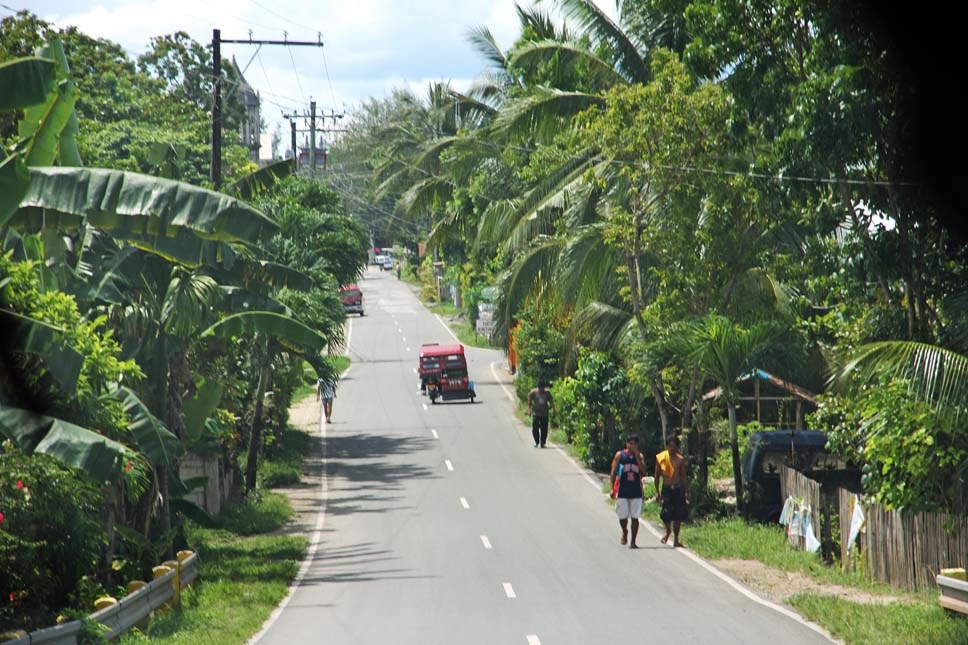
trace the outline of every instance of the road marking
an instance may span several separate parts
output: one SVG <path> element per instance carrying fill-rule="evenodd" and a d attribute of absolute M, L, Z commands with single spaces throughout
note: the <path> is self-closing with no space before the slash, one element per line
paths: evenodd
<path fill-rule="evenodd" d="M 537 635 L 527 635 L 527 639 L 528 645 L 541 645 L 541 642 Z"/>
<path fill-rule="evenodd" d="M 559 446 L 549 441 L 546 443 L 556 450 L 581 473 L 581 474 L 596 490 L 601 491 L 602 486 L 601 483 L 595 481 L 587 472 L 587 471 L 580 466 Z"/>
<path fill-rule="evenodd" d="M 437 319 L 444 328 L 456 342 L 460 343 L 460 340 L 451 329 L 444 321 L 442 317 L 438 314 L 434 314 Z"/>
<path fill-rule="evenodd" d="M 437 431 L 438 430 L 432 429 L 431 432 L 434 439 L 439 439 L 439 435 Z"/>
<path fill-rule="evenodd" d="M 512 402 L 515 402 L 515 397 L 511 390 L 502 382 L 495 370 L 495 366 L 501 362 L 499 361 L 495 361 L 490 364 L 490 367 L 495 380 L 500 386 L 505 393 Z"/>
<path fill-rule="evenodd" d="M 454 468 L 450 460 L 445 460 L 445 465 L 448 471 L 452 471 L 455 469 Z"/>
<path fill-rule="evenodd" d="M 426 403 L 423 403 L 422 406 L 425 411 L 429 409 Z"/>
<path fill-rule="evenodd" d="M 402 336 L 402 341 L 405 342 L 407 341 L 405 340 L 407 340 L 405 336 L 403 338 Z"/>
<path fill-rule="evenodd" d="M 516 595 L 513 589 L 511 584 L 508 582 L 504 582 L 503 586 L 506 596 L 510 599 L 516 598 Z"/>
<path fill-rule="evenodd" d="M 406 350 L 407 353 L 410 353 L 411 352 L 411 348 L 409 347 L 407 347 Z"/>
<path fill-rule="evenodd" d="M 489 550 L 493 548 L 487 536 L 485 535 L 481 535 L 480 538 L 485 549 Z"/>
<path fill-rule="evenodd" d="M 461 497 L 460 502 L 463 508 L 469 510 L 469 504 L 466 499 L 467 498 Z"/>
<path fill-rule="evenodd" d="M 832 642 L 837 642 L 830 633 L 817 624 L 807 620 L 797 613 L 771 601 L 761 597 L 754 592 L 687 549 L 674 548 L 675 552 L 691 560 L 748 598 L 791 619 L 800 624 L 823 636 Z M 645 520 L 640 522 L 655 538 L 660 539 L 663 534 L 653 527 L 650 521 Z M 601 484 L 594 482 L 586 473 L 585 477 L 597 491 L 601 493 Z M 579 466 L 563 451 L 559 447 L 559 451 L 580 470 Z"/>
<path fill-rule="evenodd" d="M 412 368 L 412 372 L 415 374 L 417 374 L 417 372 L 418 372 L 416 368 Z"/>

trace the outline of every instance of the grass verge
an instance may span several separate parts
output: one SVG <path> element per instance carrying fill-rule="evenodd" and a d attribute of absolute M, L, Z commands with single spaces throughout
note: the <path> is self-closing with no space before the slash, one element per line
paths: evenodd
<path fill-rule="evenodd" d="M 271 484 L 294 468 L 297 482 L 303 457 L 310 451 L 311 438 L 308 433 L 290 426 L 274 440 L 261 466 L 257 494 L 248 496 L 242 503 L 229 505 L 218 518 L 218 528 L 206 528 L 190 523 L 185 527 L 189 546 L 199 555 L 200 568 L 198 581 L 182 595 L 181 607 L 155 616 L 145 630 L 131 630 L 120 639 L 121 644 L 150 642 L 164 645 L 206 643 L 244 643 L 257 631 L 288 592 L 288 588 L 297 573 L 308 546 L 307 537 L 271 534 L 284 526 L 295 514 L 286 495 L 267 490 Z"/>
<path fill-rule="evenodd" d="M 476 332 L 475 328 L 467 321 L 450 320 L 459 314 L 460 310 L 451 303 L 425 303 L 432 312 L 442 317 L 445 322 L 462 344 L 474 347 L 494 349 L 502 349 L 502 347 L 489 343 L 486 337 L 482 336 Z"/>
<path fill-rule="evenodd" d="M 683 525 L 681 538 L 698 555 L 707 560 L 731 558 L 758 561 L 779 571 L 800 573 L 823 585 L 837 585 L 858 589 L 870 594 L 900 597 L 905 601 L 882 604 L 858 603 L 839 597 L 809 593 L 802 593 L 791 596 L 787 603 L 807 618 L 825 629 L 848 645 L 892 645 L 899 643 L 918 645 L 937 645 L 968 642 L 968 621 L 946 614 L 936 603 L 936 593 L 912 594 L 871 580 L 859 573 L 841 571 L 839 567 L 826 565 L 815 555 L 790 547 L 782 530 L 776 526 L 748 524 L 737 517 L 710 521 L 693 521 Z M 657 503 L 647 503 L 642 517 L 662 526 Z"/>
<path fill-rule="evenodd" d="M 120 639 L 121 644 L 150 642 L 159 644 L 238 643 L 246 642 L 260 627 L 280 601 L 284 598 L 306 552 L 308 541 L 304 536 L 270 536 L 263 533 L 281 527 L 292 514 L 288 499 L 279 494 L 264 492 L 257 500 L 235 508 L 221 517 L 224 529 L 207 529 L 191 524 L 187 527 L 188 542 L 198 554 L 200 562 L 200 578 L 193 587 L 183 592 L 181 608 L 155 616 L 145 631 L 131 630 Z"/>
<path fill-rule="evenodd" d="M 810 594 L 800 594 L 790 598 L 790 604 L 805 617 L 822 626 L 849 645 L 894 645 L 901 643 L 916 645 L 945 645 L 968 643 L 968 621 L 945 614 L 944 610 L 933 601 L 926 599 L 922 603 L 881 605 L 860 604 L 829 596 Z"/>

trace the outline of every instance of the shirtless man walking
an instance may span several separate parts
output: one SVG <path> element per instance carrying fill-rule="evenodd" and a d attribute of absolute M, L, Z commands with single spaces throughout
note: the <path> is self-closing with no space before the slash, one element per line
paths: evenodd
<path fill-rule="evenodd" d="M 666 544 L 670 535 L 670 524 L 675 547 L 684 547 L 679 538 L 681 522 L 688 519 L 688 507 L 690 495 L 688 484 L 688 461 L 680 452 L 680 439 L 673 435 L 667 440 L 666 450 L 657 454 L 654 476 L 656 499 L 661 502 L 660 516 L 665 526 L 665 534 L 661 539 L 662 544 Z"/>

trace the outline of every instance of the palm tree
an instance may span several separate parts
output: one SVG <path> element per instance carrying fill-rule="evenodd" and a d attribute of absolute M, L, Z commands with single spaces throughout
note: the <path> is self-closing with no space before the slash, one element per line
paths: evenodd
<path fill-rule="evenodd" d="M 773 349 L 777 341 L 785 330 L 776 323 L 761 323 L 744 328 L 719 315 L 711 314 L 693 325 L 685 343 L 679 346 L 688 363 L 697 366 L 704 377 L 713 381 L 720 387 L 727 409 L 735 490 L 738 511 L 744 508 L 744 496 L 738 442 L 736 408 L 739 402 L 741 377 L 754 369 L 767 352 Z"/>

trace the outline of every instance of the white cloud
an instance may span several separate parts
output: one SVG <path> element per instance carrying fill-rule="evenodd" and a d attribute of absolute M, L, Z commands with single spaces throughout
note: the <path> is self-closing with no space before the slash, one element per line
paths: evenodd
<path fill-rule="evenodd" d="M 421 96 L 431 80 L 451 80 L 456 87 L 466 89 L 471 79 L 485 70 L 488 65 L 467 42 L 468 29 L 481 25 L 488 27 L 504 50 L 510 47 L 520 31 L 513 0 L 187 0 L 5 0 L 8 6 L 27 8 L 59 27 L 74 25 L 87 34 L 116 41 L 134 57 L 146 50 L 152 37 L 183 30 L 203 45 L 212 42 L 212 28 L 220 28 L 222 39 L 245 39 L 250 37 L 265 40 L 315 41 L 321 36 L 325 48 L 262 46 L 223 43 L 222 56 L 235 56 L 241 68 L 249 64 L 245 78 L 266 98 L 265 117 L 272 131 L 281 111 L 307 110 L 310 96 L 316 99 L 318 109 L 343 109 L 371 97 L 385 97 L 396 87 L 408 86 Z M 611 0 L 595 0 L 613 18 L 616 4 Z M 550 10 L 553 3 L 544 2 L 541 9 Z"/>

